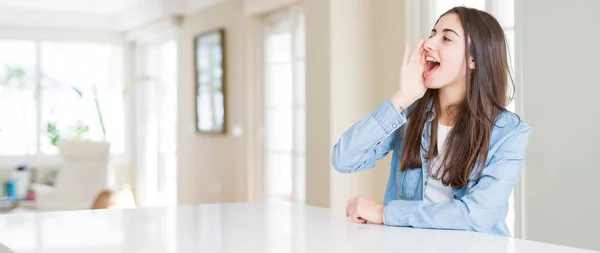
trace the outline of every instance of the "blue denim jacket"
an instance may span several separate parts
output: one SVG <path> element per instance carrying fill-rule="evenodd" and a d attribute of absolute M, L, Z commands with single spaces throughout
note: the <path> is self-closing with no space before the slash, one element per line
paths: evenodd
<path fill-rule="evenodd" d="M 466 185 L 460 189 L 453 189 L 453 200 L 439 203 L 426 204 L 422 201 L 429 177 L 427 160 L 424 158 L 429 148 L 431 123 L 436 115 L 430 105 L 422 140 L 422 168 L 400 171 L 399 162 L 403 148 L 403 140 L 396 142 L 396 138 L 403 138 L 407 128 L 397 137 L 397 130 L 408 122 L 407 111 L 398 112 L 390 100 L 387 100 L 368 116 L 356 123 L 343 134 L 333 149 L 332 163 L 336 170 L 343 173 L 350 173 L 375 167 L 376 160 L 383 158 L 390 152 L 394 150 L 390 170 L 390 174 L 385 194 L 383 219 L 384 225 L 423 228 L 477 231 L 498 235 L 511 236 L 505 221 L 508 210 L 508 199 L 519 178 L 521 169 L 526 153 L 526 148 L 532 128 L 509 111 L 502 112 L 497 119 L 491 135 L 488 157 L 481 175 L 475 169 L 471 174 Z"/>

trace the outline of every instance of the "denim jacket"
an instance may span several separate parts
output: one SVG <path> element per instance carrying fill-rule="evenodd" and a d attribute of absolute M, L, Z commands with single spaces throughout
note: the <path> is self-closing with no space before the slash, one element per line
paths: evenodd
<path fill-rule="evenodd" d="M 502 112 L 498 117 L 492 131 L 488 155 L 481 175 L 474 169 L 468 178 L 467 185 L 459 189 L 452 189 L 453 199 L 449 201 L 429 204 L 422 201 L 429 177 L 429 166 L 425 155 L 429 149 L 431 124 L 436 115 L 433 108 L 429 106 L 427 121 L 422 134 L 422 168 L 408 169 L 403 172 L 400 171 L 399 162 L 403 149 L 403 137 L 406 133 L 406 127 L 399 128 L 408 123 L 407 111 L 398 112 L 390 100 L 386 100 L 372 113 L 355 124 L 343 134 L 333 148 L 332 162 L 335 169 L 343 173 L 350 173 L 375 167 L 376 160 L 384 158 L 390 151 L 394 151 L 390 168 L 390 173 L 384 199 L 383 221 L 385 225 L 423 228 L 461 230 L 475 231 L 506 236 L 511 236 L 505 221 L 508 210 L 508 199 L 519 178 L 527 147 L 531 127 L 509 111 Z M 398 136 L 396 131 L 403 131 Z"/>

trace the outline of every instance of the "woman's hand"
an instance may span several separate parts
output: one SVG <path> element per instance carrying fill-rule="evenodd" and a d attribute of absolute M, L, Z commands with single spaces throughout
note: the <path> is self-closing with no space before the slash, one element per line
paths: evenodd
<path fill-rule="evenodd" d="M 346 211 L 346 217 L 351 217 L 352 220 L 357 223 L 366 223 L 368 222 L 378 224 L 383 224 L 383 211 L 385 206 L 376 203 L 372 201 L 361 196 L 349 200 L 347 204 Z"/>
<path fill-rule="evenodd" d="M 405 47 L 400 76 L 400 81 L 399 88 L 396 93 L 392 96 L 391 100 L 397 108 L 401 107 L 405 109 L 423 96 L 427 90 L 424 84 L 424 79 L 423 75 L 425 68 L 425 54 L 423 46 L 424 40 L 421 40 L 413 52 L 411 53 L 408 46 Z"/>

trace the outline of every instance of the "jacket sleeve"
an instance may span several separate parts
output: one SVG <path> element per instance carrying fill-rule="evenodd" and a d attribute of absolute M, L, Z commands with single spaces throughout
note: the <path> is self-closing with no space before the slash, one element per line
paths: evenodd
<path fill-rule="evenodd" d="M 412 201 L 398 200 L 390 201 L 384 209 L 383 220 L 385 225 L 394 226 L 408 226 L 418 228 L 449 229 L 476 231 L 489 231 L 496 222 L 505 217 L 503 208 L 519 178 L 531 129 L 526 123 L 522 122 L 512 132 L 511 136 L 504 141 L 495 153 L 488 164 L 483 170 L 479 179 L 466 193 L 462 198 L 444 202 L 427 204 L 421 201 Z"/>
<path fill-rule="evenodd" d="M 356 123 L 342 135 L 333 148 L 332 163 L 336 170 L 343 173 L 350 173 L 365 169 L 373 168 L 377 160 L 386 156 L 388 152 L 394 148 L 396 136 L 394 132 L 407 122 L 405 111 L 399 112 L 389 99 L 381 104 L 369 115 Z"/>

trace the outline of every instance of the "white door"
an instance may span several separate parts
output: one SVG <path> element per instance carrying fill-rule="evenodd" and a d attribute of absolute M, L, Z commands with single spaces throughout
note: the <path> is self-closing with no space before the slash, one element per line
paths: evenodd
<path fill-rule="evenodd" d="M 275 199 L 298 202 L 305 202 L 305 165 L 306 161 L 305 142 L 306 137 L 305 128 L 305 56 L 304 15 L 300 7 L 293 7 L 265 16 L 263 24 L 263 95 L 264 99 L 263 110 L 263 141 L 264 145 L 263 150 L 264 157 L 262 165 L 265 177 L 265 189 L 266 199 L 271 200 Z"/>

